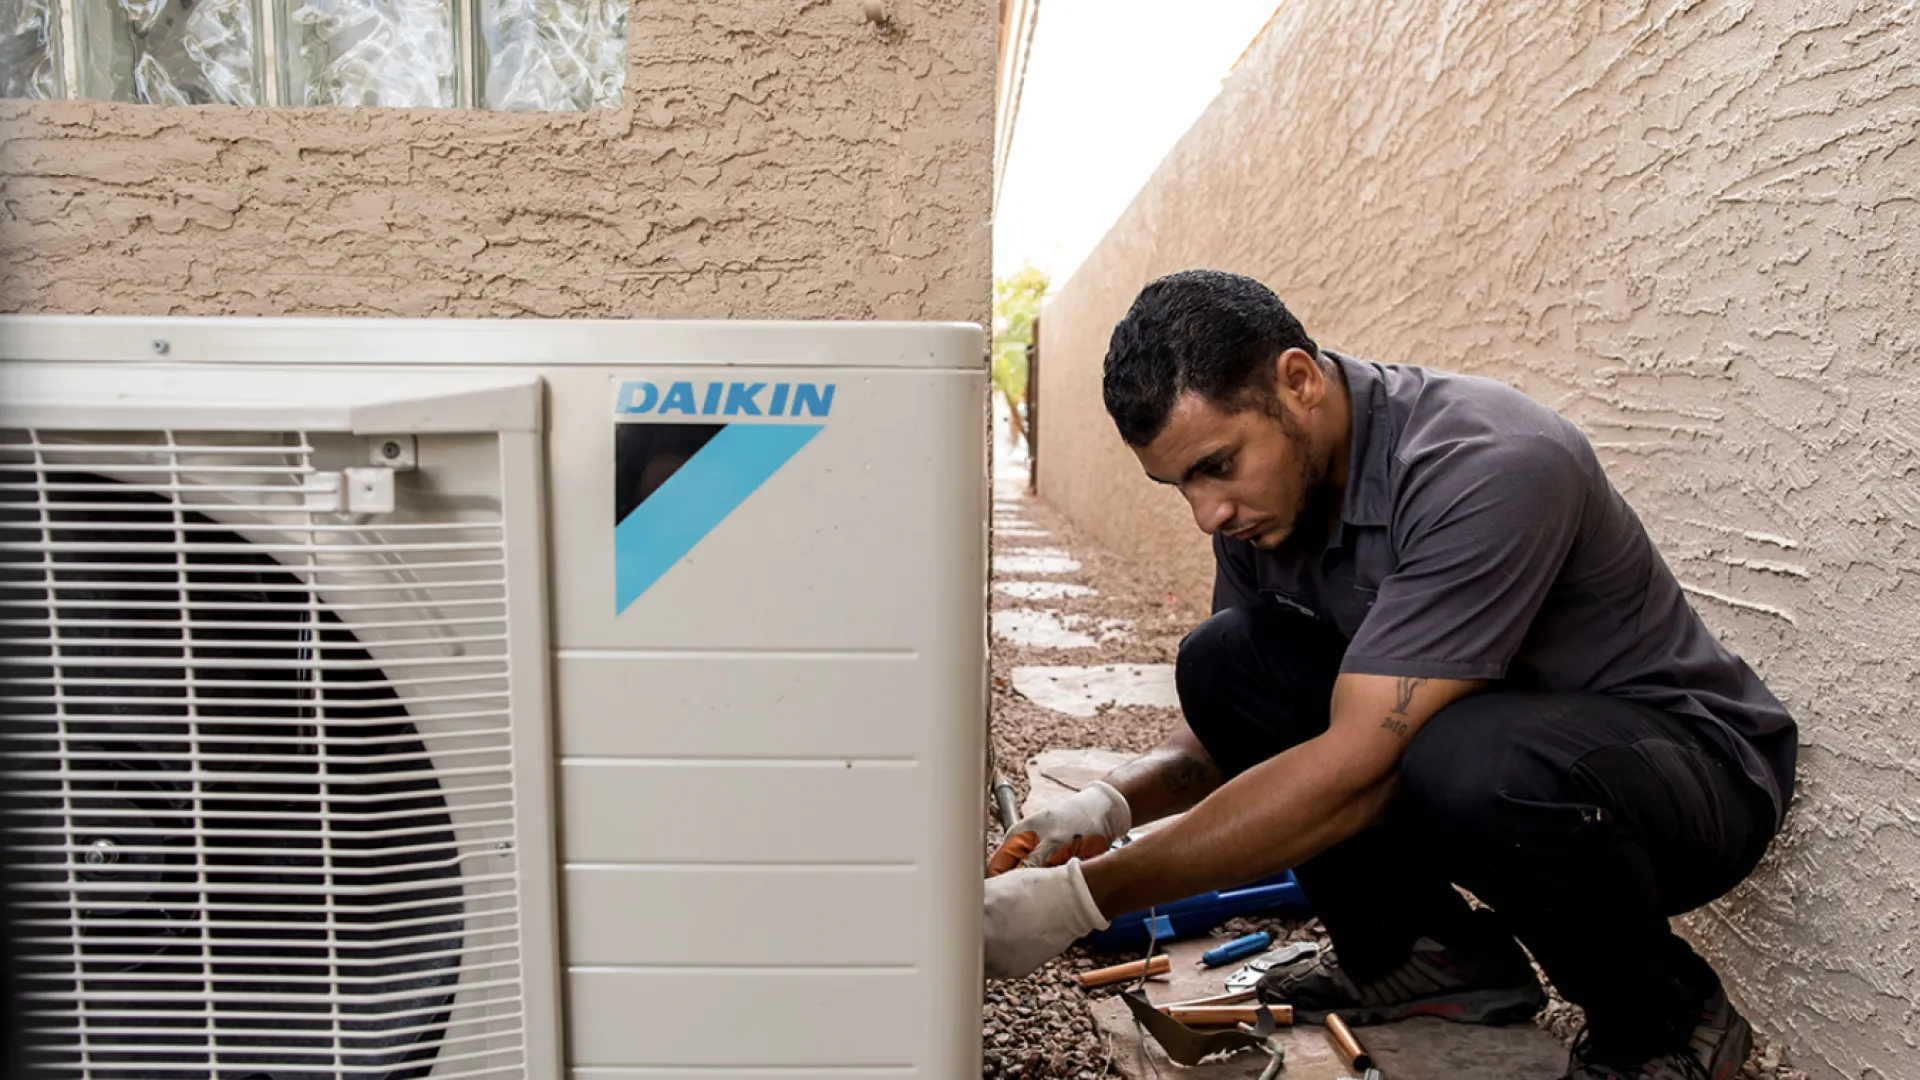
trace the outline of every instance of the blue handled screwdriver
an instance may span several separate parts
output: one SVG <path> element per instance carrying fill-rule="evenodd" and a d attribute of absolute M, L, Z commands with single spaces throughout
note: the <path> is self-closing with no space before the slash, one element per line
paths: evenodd
<path fill-rule="evenodd" d="M 1269 932 L 1261 931 L 1236 939 L 1204 953 L 1200 961 L 1201 965 L 1210 968 L 1220 966 L 1263 951 L 1272 944 L 1272 936 Z"/>

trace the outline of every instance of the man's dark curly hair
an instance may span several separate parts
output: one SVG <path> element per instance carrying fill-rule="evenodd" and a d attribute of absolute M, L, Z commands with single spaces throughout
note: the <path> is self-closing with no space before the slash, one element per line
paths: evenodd
<path fill-rule="evenodd" d="M 1104 366 L 1103 392 L 1106 407 L 1128 445 L 1146 446 L 1162 431 L 1177 397 L 1190 389 L 1217 406 L 1234 411 L 1273 406 L 1276 392 L 1274 360 L 1289 348 L 1300 348 L 1320 359 L 1319 349 L 1275 293 L 1250 277 L 1213 270 L 1187 270 L 1163 277 L 1145 287 L 1113 332 Z"/>

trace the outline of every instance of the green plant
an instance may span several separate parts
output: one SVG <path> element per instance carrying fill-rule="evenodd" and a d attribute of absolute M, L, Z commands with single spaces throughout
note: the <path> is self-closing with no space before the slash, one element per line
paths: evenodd
<path fill-rule="evenodd" d="M 991 376 L 993 388 L 1007 400 L 1012 416 L 1017 439 L 1024 438 L 1024 407 L 1027 397 L 1028 357 L 1034 323 L 1051 282 L 1047 272 L 1024 263 L 1019 270 L 995 281 L 994 289 Z"/>

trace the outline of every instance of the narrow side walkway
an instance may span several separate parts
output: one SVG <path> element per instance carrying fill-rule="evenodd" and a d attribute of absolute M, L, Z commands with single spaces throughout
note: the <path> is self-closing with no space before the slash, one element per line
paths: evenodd
<path fill-rule="evenodd" d="M 1179 639 L 1196 617 L 1165 592 L 1155 592 L 1131 567 L 1084 540 L 1046 505 L 1025 495 L 1025 474 L 1002 468 L 995 485 L 991 611 L 992 741 L 995 758 L 1023 801 L 1028 797 L 1027 763 L 1048 748 L 1106 748 L 1128 754 L 1149 750 L 1180 720 L 1171 687 L 1171 667 Z M 985 1078 L 1093 1078 L 1115 1075 L 1112 1040 L 1097 1030 L 1089 1006 L 1094 998 L 1072 981 L 1077 971 L 1094 967 L 1095 960 L 1070 954 L 1021 980 L 987 984 L 983 1033 Z M 987 850 L 999 842 L 999 826 L 987 821 Z"/>

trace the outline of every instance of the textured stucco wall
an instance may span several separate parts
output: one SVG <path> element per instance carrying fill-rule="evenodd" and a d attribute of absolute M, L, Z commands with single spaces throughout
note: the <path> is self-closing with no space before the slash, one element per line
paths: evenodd
<path fill-rule="evenodd" d="M 859 0 L 634 0 L 624 108 L 584 114 L 504 114 L 485 111 L 175 108 L 85 102 L 0 104 L 0 309 L 75 313 L 988 319 L 996 0 L 889 1 L 887 27 L 867 23 Z"/>
<path fill-rule="evenodd" d="M 1041 492 L 1107 543 L 1149 565 L 1171 567 L 1197 602 L 1209 582 L 1208 552 L 1178 497 L 1147 484 L 1100 409 L 1097 379 L 1107 336 L 1140 285 L 1163 272 L 1200 265 L 1247 272 L 1275 286 L 1323 343 L 1380 360 L 1415 362 L 1503 378 L 1581 422 L 1712 626 L 1763 673 L 1804 725 L 1799 804 L 1762 874 L 1686 925 L 1729 975 L 1737 997 L 1822 1077 L 1920 1078 L 1920 463 L 1920 14 L 1915 3 L 1761 0 L 1498 3 L 1493 0 L 1419 0 L 1383 5 L 1291 0 L 1260 45 L 1043 317 Z"/>

